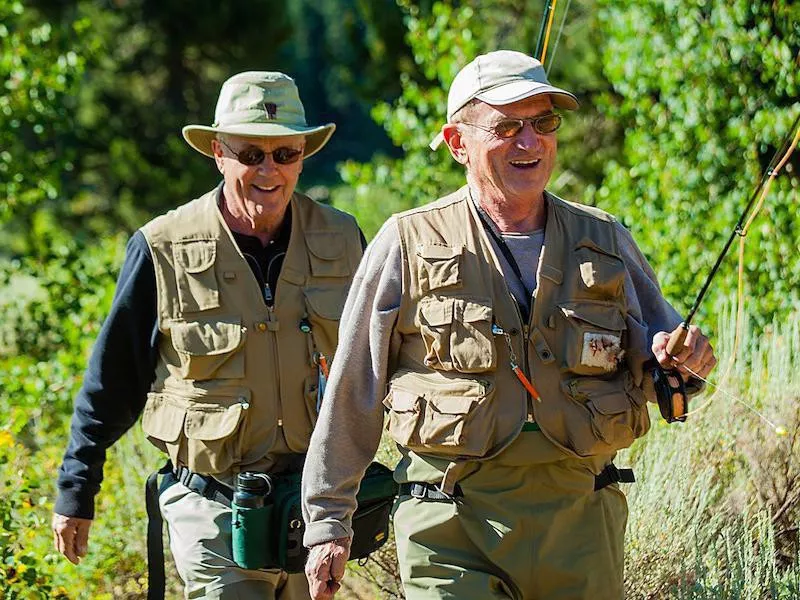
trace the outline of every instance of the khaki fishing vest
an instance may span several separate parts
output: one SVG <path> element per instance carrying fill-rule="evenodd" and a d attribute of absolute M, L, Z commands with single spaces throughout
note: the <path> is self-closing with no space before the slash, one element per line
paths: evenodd
<path fill-rule="evenodd" d="M 612 454 L 646 433 L 650 423 L 641 386 L 641 357 L 625 356 L 629 337 L 624 289 L 625 267 L 619 253 L 613 218 L 600 210 L 566 202 L 546 193 L 547 223 L 529 324 L 524 322 L 506 283 L 500 264 L 465 187 L 453 195 L 397 216 L 403 257 L 403 294 L 396 327 L 402 338 L 397 365 L 384 403 L 389 412 L 387 430 L 400 445 L 416 453 L 457 461 L 492 457 L 510 445 L 527 421 L 536 421 L 546 437 L 571 456 Z M 542 401 L 532 401 L 510 366 L 517 363 L 539 392 Z"/>
<path fill-rule="evenodd" d="M 254 274 L 236 244 L 216 205 L 221 195 L 219 188 L 150 222 L 142 230 L 150 248 L 155 270 L 160 341 L 156 375 L 143 413 L 142 426 L 151 441 L 169 455 L 175 465 L 184 465 L 198 473 L 230 475 L 241 470 L 271 471 L 283 455 L 305 452 L 317 415 L 318 368 L 314 358 L 317 351 L 332 361 L 338 334 L 338 324 L 348 289 L 362 252 L 359 230 L 353 218 L 296 192 L 291 199 L 291 237 L 278 282 L 275 306 L 267 307 Z"/>

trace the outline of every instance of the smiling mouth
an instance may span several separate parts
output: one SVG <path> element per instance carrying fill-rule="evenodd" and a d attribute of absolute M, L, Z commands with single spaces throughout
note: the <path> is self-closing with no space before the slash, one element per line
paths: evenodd
<path fill-rule="evenodd" d="M 521 169 L 528 169 L 535 168 L 540 163 L 540 159 L 531 159 L 527 160 L 514 160 L 508 161 L 513 167 Z"/>
<path fill-rule="evenodd" d="M 277 190 L 280 186 L 278 185 L 268 187 L 262 186 L 256 184 L 252 184 L 252 187 L 256 189 L 258 191 L 266 193 L 271 193 Z"/>

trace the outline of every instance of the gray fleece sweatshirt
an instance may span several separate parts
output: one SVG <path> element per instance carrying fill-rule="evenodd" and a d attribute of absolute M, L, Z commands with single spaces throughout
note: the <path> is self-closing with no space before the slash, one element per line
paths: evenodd
<path fill-rule="evenodd" d="M 311 546 L 351 535 L 351 517 L 356 505 L 355 498 L 360 480 L 376 453 L 382 434 L 387 379 L 398 352 L 400 338 L 394 328 L 402 297 L 402 271 L 400 238 L 396 220 L 390 217 L 367 248 L 350 289 L 340 323 L 339 347 L 331 371 L 319 417 L 311 439 L 302 479 L 303 513 L 307 526 L 303 544 Z M 629 307 L 629 331 L 639 331 L 642 335 L 632 336 L 628 351 L 649 355 L 653 336 L 660 331 L 672 331 L 682 319 L 662 296 L 654 273 L 627 230 L 616 223 L 621 254 L 627 269 L 625 292 Z M 516 277 L 500 251 L 494 247 L 512 291 L 525 305 L 529 298 L 519 298 L 522 285 L 514 285 Z M 538 258 L 531 265 L 519 264 L 521 270 L 537 268 Z"/>

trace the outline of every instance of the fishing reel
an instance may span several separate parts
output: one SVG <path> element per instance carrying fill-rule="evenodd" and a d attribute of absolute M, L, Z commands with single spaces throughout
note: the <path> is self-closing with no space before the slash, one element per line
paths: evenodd
<path fill-rule="evenodd" d="M 682 376 L 678 371 L 673 369 L 666 370 L 656 363 L 650 366 L 656 398 L 662 417 L 669 423 L 686 421 L 689 405 L 687 388 Z"/>

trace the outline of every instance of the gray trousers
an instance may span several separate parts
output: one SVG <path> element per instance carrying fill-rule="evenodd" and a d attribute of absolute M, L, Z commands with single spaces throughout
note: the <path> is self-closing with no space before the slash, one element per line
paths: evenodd
<path fill-rule="evenodd" d="M 162 515 L 168 526 L 170 548 L 180 576 L 185 585 L 185 599 L 208 598 L 227 600 L 309 600 L 308 586 L 304 573 L 290 574 L 277 570 L 251 570 L 240 568 L 233 562 L 231 540 L 231 510 L 222 504 L 209 500 L 190 490 L 179 482 L 164 490 L 159 499 Z"/>

